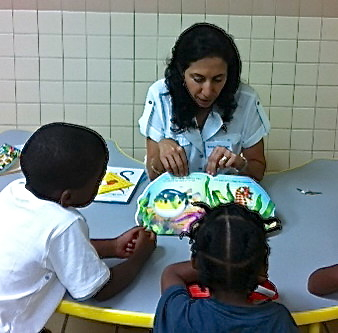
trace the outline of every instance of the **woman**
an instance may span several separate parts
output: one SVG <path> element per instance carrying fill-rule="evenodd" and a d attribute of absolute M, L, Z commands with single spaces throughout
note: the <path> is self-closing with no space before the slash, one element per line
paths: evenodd
<path fill-rule="evenodd" d="M 237 48 L 232 38 L 222 29 L 214 25 L 206 23 L 198 23 L 185 30 L 179 37 L 172 50 L 172 56 L 165 71 L 165 78 L 154 83 L 149 89 L 143 114 L 139 121 L 141 133 L 147 138 L 147 169 L 150 180 L 167 171 L 178 176 L 184 176 L 191 172 L 206 172 L 212 175 L 219 173 L 237 173 L 250 176 L 257 180 L 262 180 L 266 166 L 264 152 L 263 137 L 269 133 L 270 125 L 257 96 L 252 88 L 240 82 L 241 62 Z"/>

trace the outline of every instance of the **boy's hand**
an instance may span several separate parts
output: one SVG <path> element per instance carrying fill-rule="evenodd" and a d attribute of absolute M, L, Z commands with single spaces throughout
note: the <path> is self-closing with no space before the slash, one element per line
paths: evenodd
<path fill-rule="evenodd" d="M 138 236 L 135 241 L 134 244 L 133 254 L 132 257 L 136 257 L 140 259 L 142 261 L 144 261 L 149 257 L 156 247 L 156 234 L 151 231 L 146 231 L 145 228 L 140 228 L 142 229 L 138 232 Z"/>
<path fill-rule="evenodd" d="M 115 246 L 114 257 L 121 258 L 127 258 L 133 253 L 137 239 L 139 236 L 140 231 L 144 230 L 144 227 L 135 227 L 131 229 L 130 229 L 119 236 L 119 237 L 115 238 Z"/>

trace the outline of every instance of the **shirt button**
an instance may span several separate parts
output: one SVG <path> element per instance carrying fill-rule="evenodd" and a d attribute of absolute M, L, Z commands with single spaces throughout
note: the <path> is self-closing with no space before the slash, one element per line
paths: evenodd
<path fill-rule="evenodd" d="M 200 158 L 203 158 L 204 157 L 201 153 L 200 156 Z"/>
<path fill-rule="evenodd" d="M 201 166 L 199 169 L 200 170 L 202 170 Z"/>

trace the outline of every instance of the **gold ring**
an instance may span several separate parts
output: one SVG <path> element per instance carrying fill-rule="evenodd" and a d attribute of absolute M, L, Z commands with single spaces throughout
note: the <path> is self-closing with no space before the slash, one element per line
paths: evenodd
<path fill-rule="evenodd" d="M 220 160 L 221 163 L 226 163 L 226 162 L 228 159 L 228 157 L 224 155 Z"/>

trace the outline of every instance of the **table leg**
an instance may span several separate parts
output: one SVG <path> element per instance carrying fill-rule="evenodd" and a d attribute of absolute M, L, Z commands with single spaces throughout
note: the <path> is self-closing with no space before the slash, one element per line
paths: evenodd
<path fill-rule="evenodd" d="M 321 331 L 321 323 L 317 322 L 319 323 L 314 323 L 309 325 L 309 328 L 308 333 L 320 333 Z"/>

